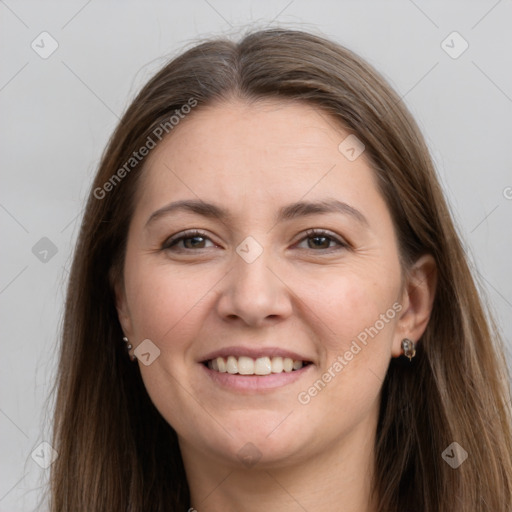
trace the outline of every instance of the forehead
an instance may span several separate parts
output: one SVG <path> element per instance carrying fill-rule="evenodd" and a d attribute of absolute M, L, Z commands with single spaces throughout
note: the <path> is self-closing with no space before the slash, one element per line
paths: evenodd
<path fill-rule="evenodd" d="M 171 199 L 183 199 L 193 197 L 202 199 L 216 197 L 223 202 L 234 205 L 244 198 L 254 207 L 284 197 L 297 200 L 307 195 L 307 199 L 324 198 L 326 193 L 342 194 L 345 199 L 353 201 L 377 193 L 373 172 L 364 154 L 351 162 L 339 149 L 340 144 L 349 134 L 330 116 L 318 108 L 302 102 L 269 100 L 254 102 L 231 100 L 200 108 L 181 121 L 165 139 L 150 153 L 144 167 L 140 199 L 143 204 L 151 203 L 155 206 Z"/>
<path fill-rule="evenodd" d="M 250 154 L 261 159 L 275 160 L 281 163 L 302 158 L 315 158 L 319 156 L 314 154 L 315 147 L 323 152 L 336 153 L 339 142 L 346 134 L 334 119 L 318 108 L 303 102 L 268 99 L 250 102 L 239 99 L 233 99 L 200 108 L 184 119 L 160 146 L 155 151 L 156 155 L 170 149 L 175 150 L 184 144 L 195 151 L 188 156 L 206 157 L 212 155 L 219 156 L 220 152 L 225 160 L 244 159 Z"/>

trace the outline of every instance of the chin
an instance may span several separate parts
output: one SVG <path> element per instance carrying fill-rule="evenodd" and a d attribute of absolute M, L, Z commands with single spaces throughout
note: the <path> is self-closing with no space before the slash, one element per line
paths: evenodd
<path fill-rule="evenodd" d="M 205 435 L 201 444 L 207 444 L 206 449 L 212 454 L 215 459 L 223 458 L 228 465 L 250 469 L 265 469 L 293 464 L 307 457 L 306 451 L 309 444 L 306 432 L 295 424 L 291 423 L 284 427 L 288 419 L 283 420 L 287 415 L 273 413 L 268 415 L 258 410 L 259 421 L 250 419 L 239 421 L 234 426 L 225 421 L 223 425 L 231 435 L 223 435 L 212 444 L 212 435 Z M 268 428 L 271 423 L 273 428 Z"/>

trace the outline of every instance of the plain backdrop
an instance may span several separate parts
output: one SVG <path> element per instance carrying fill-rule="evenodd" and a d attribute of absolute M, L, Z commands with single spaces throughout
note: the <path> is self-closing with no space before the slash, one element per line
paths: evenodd
<path fill-rule="evenodd" d="M 64 2 L 0 0 L 0 157 L 1 161 L 0 218 L 2 250 L 0 273 L 1 336 L 0 381 L 0 512 L 34 511 L 49 473 L 30 456 L 49 438 L 51 422 L 44 410 L 55 375 L 57 341 L 72 249 L 78 232 L 84 201 L 105 145 L 123 111 L 146 80 L 170 58 L 200 38 L 216 35 L 239 36 L 247 26 L 301 28 L 332 38 L 366 58 L 392 83 L 419 123 L 428 142 L 455 219 L 486 301 L 494 312 L 510 351 L 512 336 L 512 285 L 511 268 L 512 238 L 512 65 L 511 0 L 415 1 L 242 0 L 136 1 L 75 0 Z"/>

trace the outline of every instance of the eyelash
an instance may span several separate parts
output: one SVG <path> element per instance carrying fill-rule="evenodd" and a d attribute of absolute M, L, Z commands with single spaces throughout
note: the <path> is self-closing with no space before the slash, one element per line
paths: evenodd
<path fill-rule="evenodd" d="M 339 247 L 332 247 L 320 250 L 310 249 L 316 252 L 331 252 L 349 248 L 349 244 L 341 239 L 335 236 L 328 231 L 320 229 L 310 229 L 306 231 L 306 235 L 296 243 L 299 243 L 310 238 L 318 238 L 322 237 L 327 238 L 337 243 Z M 207 234 L 199 230 L 190 230 L 176 236 L 172 237 L 164 242 L 161 250 L 176 250 L 172 248 L 180 242 L 187 239 L 198 237 L 204 238 L 211 241 Z M 195 249 L 182 248 L 178 250 L 183 252 L 192 251 Z M 206 248 L 201 248 L 198 250 L 205 249 Z"/>

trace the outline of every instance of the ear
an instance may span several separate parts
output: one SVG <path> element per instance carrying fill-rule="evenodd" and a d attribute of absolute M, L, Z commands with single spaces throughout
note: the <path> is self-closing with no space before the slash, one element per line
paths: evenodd
<path fill-rule="evenodd" d="M 115 297 L 115 303 L 118 315 L 118 318 L 122 328 L 124 335 L 129 339 L 131 339 L 133 331 L 130 313 L 128 307 L 124 285 L 122 281 L 121 282 L 117 281 L 113 286 Z"/>
<path fill-rule="evenodd" d="M 393 342 L 392 353 L 393 357 L 398 357 L 402 354 L 401 341 L 405 338 L 410 338 L 415 344 L 421 338 L 428 324 L 432 310 L 437 284 L 437 267 L 434 259 L 429 253 L 420 257 L 412 266 L 407 273 L 401 299 L 402 310 L 395 329 L 395 338 Z"/>

